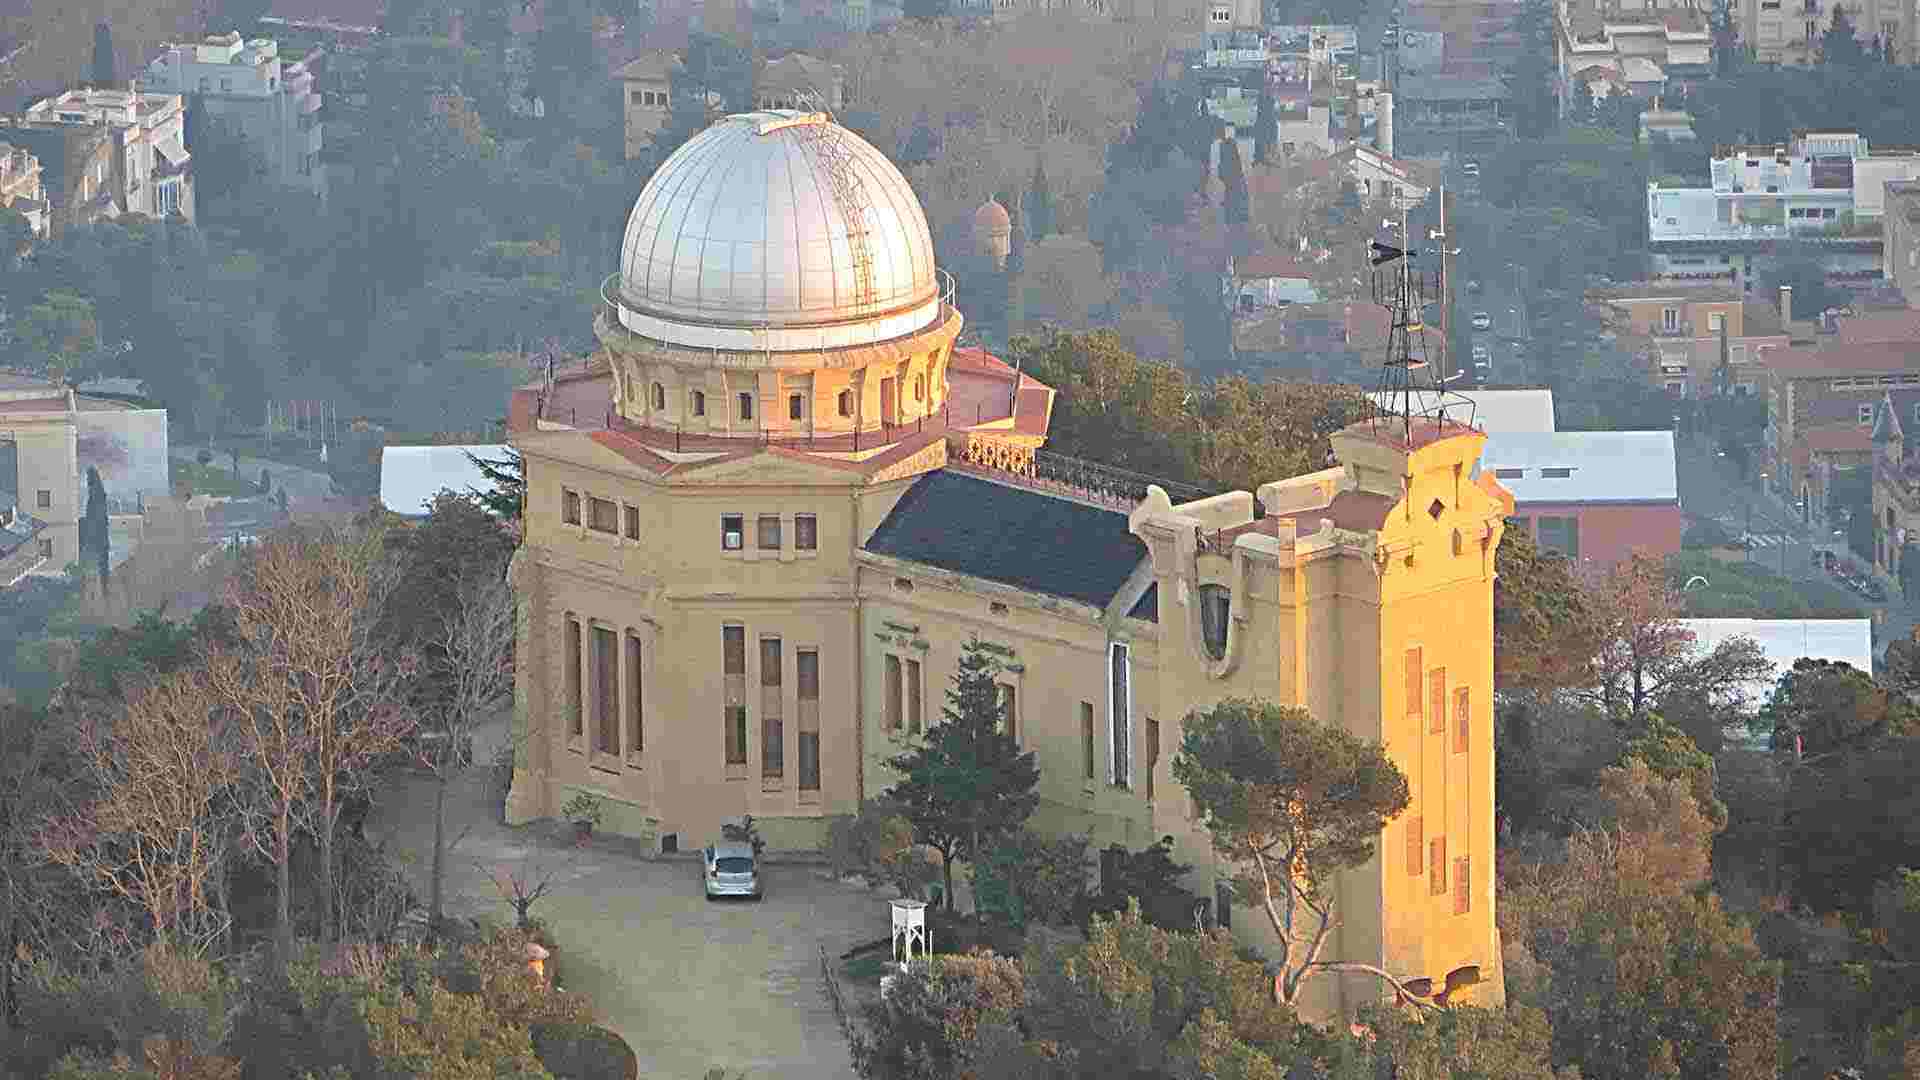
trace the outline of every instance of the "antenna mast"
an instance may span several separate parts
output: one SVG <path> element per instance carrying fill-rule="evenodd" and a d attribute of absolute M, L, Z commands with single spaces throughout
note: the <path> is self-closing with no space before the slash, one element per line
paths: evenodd
<path fill-rule="evenodd" d="M 1429 291 L 1438 287 L 1414 268 L 1413 261 L 1422 253 L 1412 248 L 1408 209 L 1402 205 L 1399 223 L 1382 222 L 1387 229 L 1397 229 L 1401 248 L 1375 240 L 1370 244 L 1374 300 L 1389 311 L 1389 339 L 1375 398 L 1383 414 L 1376 422 L 1398 423 L 1400 437 L 1411 447 L 1416 418 L 1444 425 L 1449 422 L 1471 424 L 1473 401 L 1446 388 L 1447 380 L 1431 361 L 1423 319 Z"/>

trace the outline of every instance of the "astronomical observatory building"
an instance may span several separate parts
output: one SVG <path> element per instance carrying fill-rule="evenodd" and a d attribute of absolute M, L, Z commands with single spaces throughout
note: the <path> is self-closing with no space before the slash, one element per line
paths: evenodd
<path fill-rule="evenodd" d="M 1341 919 L 1324 955 L 1436 978 L 1477 965 L 1476 1002 L 1502 996 L 1494 913 L 1491 714 L 1493 553 L 1512 497 L 1474 470 L 1484 435 L 1460 424 L 1358 425 L 1333 437 L 1340 466 L 1267 484 L 1256 492 L 1182 493 L 1045 452 L 1054 392 L 984 352 L 955 347 L 963 322 L 910 184 L 879 151 L 823 114 L 769 111 L 727 117 L 691 139 L 660 167 L 637 198 L 593 327 L 600 345 L 588 363 L 514 392 L 509 437 L 526 462 L 525 538 L 512 570 L 522 608 L 510 822 L 557 816 L 576 793 L 605 799 L 603 829 L 640 838 L 661 852 L 692 851 L 719 837 L 721 823 L 751 813 L 771 851 L 819 848 L 830 824 L 895 782 L 885 763 L 937 724 L 963 645 L 976 636 L 999 658 L 1003 722 L 1042 768 L 1036 828 L 1136 850 L 1170 835 L 1217 919 L 1257 944 L 1271 933 L 1230 895 L 1229 877 L 1169 769 L 1187 712 L 1236 696 L 1293 704 L 1386 746 L 1412 784 L 1411 808 L 1387 827 L 1373 863 L 1339 882 Z M 1309 1012 L 1378 998 L 1374 978 L 1327 976 Z"/>

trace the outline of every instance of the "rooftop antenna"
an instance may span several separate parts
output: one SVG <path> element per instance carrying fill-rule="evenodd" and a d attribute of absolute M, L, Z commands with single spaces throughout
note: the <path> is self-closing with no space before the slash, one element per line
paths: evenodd
<path fill-rule="evenodd" d="M 1416 418 L 1446 425 L 1449 411 L 1466 411 L 1471 424 L 1472 401 L 1446 387 L 1449 381 L 1430 359 L 1423 316 L 1430 291 L 1439 292 L 1438 283 L 1415 269 L 1413 261 L 1423 253 L 1412 248 L 1407 207 L 1401 206 L 1400 221 L 1382 220 L 1382 230 L 1394 232 L 1401 247 L 1374 239 L 1369 246 L 1374 301 L 1389 311 L 1389 339 L 1375 398 L 1383 414 L 1375 421 L 1398 425 L 1402 439 L 1411 448 Z"/>

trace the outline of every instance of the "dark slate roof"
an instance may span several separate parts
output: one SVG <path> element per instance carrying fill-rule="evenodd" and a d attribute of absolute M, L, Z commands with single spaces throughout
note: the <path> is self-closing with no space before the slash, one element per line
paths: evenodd
<path fill-rule="evenodd" d="M 1150 585 L 1128 614 L 1130 617 L 1156 623 L 1158 619 L 1157 582 Z"/>
<path fill-rule="evenodd" d="M 865 543 L 865 551 L 1104 608 L 1147 554 L 1144 545 L 1128 532 L 1126 515 L 1043 493 L 1009 486 L 948 470 L 937 470 L 919 478 Z"/>

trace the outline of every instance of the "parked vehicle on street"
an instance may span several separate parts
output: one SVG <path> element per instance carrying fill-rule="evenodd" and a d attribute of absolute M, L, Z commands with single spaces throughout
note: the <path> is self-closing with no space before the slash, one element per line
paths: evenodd
<path fill-rule="evenodd" d="M 1476 330 L 1484 331 L 1491 328 L 1492 322 L 1490 314 L 1484 311 L 1478 311 L 1473 313 L 1471 320 L 1472 327 Z"/>
<path fill-rule="evenodd" d="M 751 843 L 742 841 L 723 841 L 704 848 L 704 885 L 706 898 L 710 901 L 724 897 L 748 898 L 757 901 L 763 898 L 762 884 L 758 876 L 757 858 Z"/>

